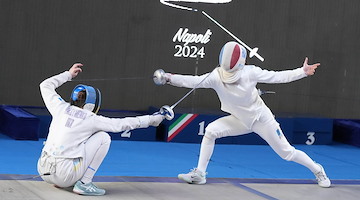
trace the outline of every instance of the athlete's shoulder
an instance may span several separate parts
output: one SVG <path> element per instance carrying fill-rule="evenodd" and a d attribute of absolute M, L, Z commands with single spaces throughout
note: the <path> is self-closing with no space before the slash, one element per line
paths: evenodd
<path fill-rule="evenodd" d="M 257 68 L 261 69 L 261 68 L 255 65 L 244 65 L 243 69 L 248 70 L 256 69 Z"/>
<path fill-rule="evenodd" d="M 248 72 L 255 73 L 263 71 L 264 70 L 260 67 L 255 65 L 245 65 L 243 69 L 243 70 Z"/>

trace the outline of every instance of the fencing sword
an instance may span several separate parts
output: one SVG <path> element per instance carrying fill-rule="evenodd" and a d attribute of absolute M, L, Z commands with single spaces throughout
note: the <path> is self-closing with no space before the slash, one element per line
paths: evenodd
<path fill-rule="evenodd" d="M 162 106 L 160 109 L 160 114 L 164 115 L 167 120 L 172 120 L 174 117 L 174 113 L 173 109 L 182 101 L 187 97 L 196 89 L 211 75 L 212 71 L 211 71 L 196 85 L 181 98 L 171 106 L 167 105 Z M 155 71 L 153 77 L 154 83 L 157 85 L 163 85 L 167 82 L 165 72 L 163 69 L 159 69 Z M 218 64 L 217 68 L 219 66 Z"/>

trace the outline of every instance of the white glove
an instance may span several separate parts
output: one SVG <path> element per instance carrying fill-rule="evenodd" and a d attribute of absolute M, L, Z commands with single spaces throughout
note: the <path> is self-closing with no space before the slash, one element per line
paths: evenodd
<path fill-rule="evenodd" d="M 155 127 L 159 126 L 160 123 L 164 120 L 165 116 L 160 114 L 153 114 L 155 115 L 150 115 L 149 126 L 153 126 Z"/>
<path fill-rule="evenodd" d="M 159 69 L 155 71 L 153 75 L 153 80 L 156 85 L 163 85 L 170 82 L 171 80 L 170 81 L 171 77 L 171 74 L 169 73 L 165 73 L 165 71 L 161 69 Z"/>

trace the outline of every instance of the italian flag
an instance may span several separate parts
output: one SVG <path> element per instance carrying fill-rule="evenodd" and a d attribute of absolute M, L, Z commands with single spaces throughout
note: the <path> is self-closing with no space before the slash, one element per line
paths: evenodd
<path fill-rule="evenodd" d="M 183 114 L 172 124 L 170 126 L 168 131 L 168 135 L 167 142 L 171 141 L 174 137 L 178 134 L 192 121 L 199 115 L 197 114 Z"/>

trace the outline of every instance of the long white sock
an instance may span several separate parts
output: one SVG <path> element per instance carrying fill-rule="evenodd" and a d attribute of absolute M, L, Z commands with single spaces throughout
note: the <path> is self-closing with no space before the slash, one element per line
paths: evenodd
<path fill-rule="evenodd" d="M 319 172 L 321 170 L 320 166 L 315 163 L 307 154 L 302 151 L 298 150 L 295 150 L 295 152 L 294 156 L 292 160 L 293 161 L 306 167 L 314 173 Z"/>
<path fill-rule="evenodd" d="M 86 157 L 85 166 L 88 166 L 82 178 L 81 179 L 82 182 L 86 184 L 92 182 L 92 180 L 96 172 L 106 156 L 110 146 L 111 140 L 108 134 L 104 132 L 98 132 L 89 138 L 89 140 L 87 141 L 85 149 L 86 149 Z"/>
<path fill-rule="evenodd" d="M 200 151 L 200 155 L 199 157 L 197 169 L 202 172 L 206 172 L 207 167 L 210 159 L 213 153 L 214 148 L 215 144 L 215 139 L 209 139 L 208 137 L 204 136 L 202 140 Z"/>

